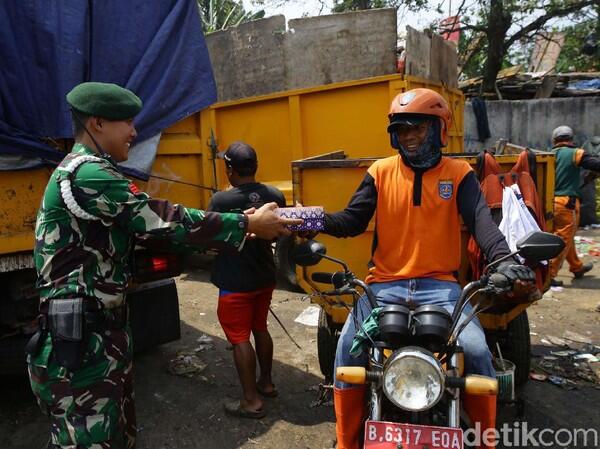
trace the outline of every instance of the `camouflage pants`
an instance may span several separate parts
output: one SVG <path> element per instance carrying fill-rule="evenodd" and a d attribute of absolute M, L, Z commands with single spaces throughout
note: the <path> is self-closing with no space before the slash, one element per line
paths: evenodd
<path fill-rule="evenodd" d="M 115 330 L 111 329 L 102 333 L 91 333 L 81 368 L 72 372 L 57 364 L 52 355 L 52 342 L 49 334 L 37 356 L 28 358 L 28 364 L 31 387 L 41 409 L 51 418 L 51 443 L 63 449 L 131 449 L 135 448 L 136 428 L 133 380 L 131 335 L 129 329 Z"/>

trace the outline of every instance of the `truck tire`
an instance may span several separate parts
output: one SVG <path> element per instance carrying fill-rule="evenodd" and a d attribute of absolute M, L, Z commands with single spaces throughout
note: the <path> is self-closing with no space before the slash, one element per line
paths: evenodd
<path fill-rule="evenodd" d="M 510 322 L 505 333 L 499 341 L 503 357 L 513 362 L 516 366 L 515 375 L 515 386 L 521 386 L 525 384 L 529 377 L 531 362 L 531 352 L 530 329 L 527 313 L 528 312 L 524 311 Z"/>
<path fill-rule="evenodd" d="M 319 317 L 317 333 L 317 341 L 318 357 L 320 369 L 327 382 L 329 382 L 333 380 L 334 363 L 338 339 L 341 328 L 332 324 L 328 316 L 322 307 L 319 312 Z"/>
<path fill-rule="evenodd" d="M 284 236 L 286 237 L 281 237 L 277 240 L 274 253 L 274 260 L 277 272 L 277 277 L 278 285 L 283 288 L 291 291 L 302 292 L 298 285 L 296 274 L 296 265 L 291 259 L 290 254 L 292 249 L 295 245 L 295 239 L 291 236 Z"/>

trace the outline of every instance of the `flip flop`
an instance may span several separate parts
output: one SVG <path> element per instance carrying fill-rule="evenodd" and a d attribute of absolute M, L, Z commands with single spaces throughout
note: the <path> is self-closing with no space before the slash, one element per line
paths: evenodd
<path fill-rule="evenodd" d="M 257 387 L 257 392 L 264 397 L 269 398 L 273 398 L 277 397 L 279 393 L 277 389 L 274 386 L 272 391 L 265 391 L 260 387 L 257 384 L 256 389 Z"/>
<path fill-rule="evenodd" d="M 252 410 L 244 409 L 241 405 L 239 401 L 233 401 L 224 404 L 225 414 L 239 418 L 258 419 L 264 418 L 266 415 L 266 409 L 262 408 L 258 410 Z"/>

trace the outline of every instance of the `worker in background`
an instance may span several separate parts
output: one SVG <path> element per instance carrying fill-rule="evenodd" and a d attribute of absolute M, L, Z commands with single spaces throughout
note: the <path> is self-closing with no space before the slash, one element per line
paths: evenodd
<path fill-rule="evenodd" d="M 270 240 L 256 239 L 246 242 L 240 253 L 219 253 L 214 263 L 211 280 L 219 289 L 217 316 L 227 339 L 233 346 L 233 357 L 242 388 L 242 399 L 225 404 L 225 412 L 230 415 L 243 418 L 262 418 L 267 414 L 262 399 L 276 397 L 278 393 L 272 381 L 273 342 L 267 327 L 267 317 L 276 281 L 276 269 Z M 258 183 L 255 177 L 258 165 L 256 152 L 249 144 L 234 141 L 222 155 L 225 162 L 227 176 L 232 188 L 214 194 L 207 210 L 218 212 L 239 212 L 273 202 L 285 208 L 285 196 L 277 188 Z M 258 380 L 256 376 L 256 359 L 260 368 Z M 254 335 L 255 350 L 250 341 L 250 334 Z"/>
<path fill-rule="evenodd" d="M 295 224 L 300 220 L 283 220 L 273 211 L 278 205 L 270 203 L 254 211 L 221 214 L 188 208 L 159 199 L 154 199 L 140 190 L 121 173 L 116 163 L 127 160 L 129 149 L 137 134 L 132 119 L 142 110 L 142 101 L 132 92 L 114 84 L 88 82 L 76 86 L 66 97 L 72 112 L 75 143 L 72 150 L 53 172 L 45 191 L 36 221 L 34 259 L 38 277 L 37 284 L 40 294 L 40 329 L 28 343 L 28 367 L 31 386 L 41 408 L 51 420 L 51 437 L 47 447 L 54 449 L 134 449 L 137 433 L 133 390 L 132 341 L 127 316 L 126 292 L 131 270 L 131 251 L 136 235 L 159 237 L 194 248 L 212 247 L 237 251 L 250 233 L 267 240 L 290 233 L 284 225 Z"/>
<path fill-rule="evenodd" d="M 584 169 L 581 170 L 582 192 L 580 218 L 579 226 L 587 229 L 591 228 L 593 229 L 600 228 L 596 211 L 597 204 L 596 199 L 596 182 L 598 173 Z M 582 147 L 585 152 L 593 156 L 600 156 L 600 136 L 593 136 L 584 143 Z"/>
<path fill-rule="evenodd" d="M 584 263 L 578 257 L 574 240 L 579 223 L 580 205 L 582 193 L 581 188 L 581 170 L 586 169 L 595 172 L 600 171 L 600 156 L 594 156 L 577 147 L 574 142 L 574 134 L 572 128 L 563 125 L 554 129 L 552 133 L 552 140 L 553 144 L 552 151 L 555 155 L 554 225 L 554 233 L 562 238 L 565 242 L 565 248 L 561 254 L 550 262 L 551 286 L 563 286 L 563 281 L 555 279 L 565 259 L 569 265 L 569 269 L 575 279 L 579 279 L 592 269 L 594 265 L 590 262 Z"/>

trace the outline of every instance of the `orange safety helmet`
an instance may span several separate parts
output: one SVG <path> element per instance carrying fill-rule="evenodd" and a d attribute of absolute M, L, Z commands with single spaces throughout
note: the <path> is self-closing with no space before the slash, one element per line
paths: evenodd
<path fill-rule="evenodd" d="M 404 114 L 433 116 L 441 118 L 440 137 L 440 141 L 443 147 L 447 145 L 447 134 L 451 124 L 451 112 L 447 102 L 440 94 L 430 89 L 422 88 L 416 88 L 406 92 L 400 93 L 392 100 L 390 108 L 388 132 L 392 133 L 395 125 L 406 123 L 406 118 Z"/>

